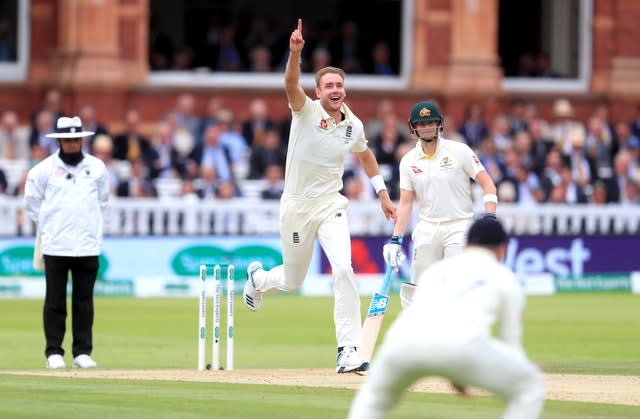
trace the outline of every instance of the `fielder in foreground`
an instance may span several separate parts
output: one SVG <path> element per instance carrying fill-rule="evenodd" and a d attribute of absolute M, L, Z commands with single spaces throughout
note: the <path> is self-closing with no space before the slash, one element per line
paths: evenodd
<path fill-rule="evenodd" d="M 450 380 L 454 388 L 463 395 L 468 395 L 467 385 L 493 392 L 507 403 L 503 418 L 518 419 L 538 418 L 542 412 L 544 400 L 544 387 L 542 375 L 537 367 L 527 357 L 521 345 L 522 326 L 521 321 L 526 295 L 513 273 L 499 263 L 506 253 L 507 236 L 502 225 L 492 216 L 475 220 L 468 232 L 467 246 L 462 254 L 437 262 L 419 278 L 413 303 L 404 309 L 385 335 L 384 341 L 372 363 L 368 378 L 357 393 L 350 410 L 349 419 L 369 419 L 384 418 L 398 401 L 405 390 L 421 377 L 440 376 Z M 497 338 L 491 335 L 493 323 L 497 323 Z"/>

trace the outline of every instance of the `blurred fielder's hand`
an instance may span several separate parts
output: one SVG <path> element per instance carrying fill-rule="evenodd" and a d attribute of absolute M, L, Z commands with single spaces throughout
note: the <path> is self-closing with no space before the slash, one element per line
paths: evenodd
<path fill-rule="evenodd" d="M 388 243 L 383 246 L 383 255 L 385 262 L 393 268 L 397 272 L 402 264 L 406 257 L 402 251 L 401 245 L 397 243 Z"/>

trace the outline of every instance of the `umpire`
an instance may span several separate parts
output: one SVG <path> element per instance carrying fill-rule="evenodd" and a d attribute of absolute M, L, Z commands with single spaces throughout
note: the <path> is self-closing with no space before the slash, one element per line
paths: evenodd
<path fill-rule="evenodd" d="M 79 117 L 60 117 L 57 121 L 56 132 L 46 135 L 57 139 L 59 150 L 39 163 L 29 171 L 25 189 L 25 206 L 28 214 L 38 227 L 41 237 L 41 251 L 43 255 L 46 284 L 43 318 L 46 343 L 47 368 L 65 368 L 64 351 L 62 347 L 66 327 L 67 307 L 67 285 L 70 271 L 72 280 L 72 340 L 73 368 L 92 368 L 97 366 L 91 355 L 93 347 L 92 332 L 94 315 L 93 292 L 98 271 L 103 233 L 103 211 L 108 203 L 109 185 L 106 168 L 102 160 L 82 152 L 82 142 L 85 137 L 91 136 L 94 132 L 84 131 Z"/>

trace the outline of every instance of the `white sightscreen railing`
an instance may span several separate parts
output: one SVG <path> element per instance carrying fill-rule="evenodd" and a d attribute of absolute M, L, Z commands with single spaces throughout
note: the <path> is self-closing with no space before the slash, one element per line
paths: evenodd
<path fill-rule="evenodd" d="M 105 214 L 104 235 L 115 236 L 146 235 L 220 235 L 279 234 L 279 202 L 245 198 L 222 201 L 202 201 L 177 198 L 173 199 L 118 199 L 112 198 Z M 556 235 L 587 234 L 638 234 L 640 226 L 640 205 L 566 205 L 546 204 L 532 207 L 509 204 L 499 204 L 498 217 L 503 221 L 509 233 L 521 235 L 531 234 Z M 384 218 L 378 202 L 353 202 L 349 204 L 348 213 L 351 233 L 355 235 L 391 235 L 394 224 Z M 24 215 L 22 198 L 0 197 L 0 236 L 30 236 L 34 234 L 34 224 Z M 413 226 L 416 220 L 414 210 Z"/>

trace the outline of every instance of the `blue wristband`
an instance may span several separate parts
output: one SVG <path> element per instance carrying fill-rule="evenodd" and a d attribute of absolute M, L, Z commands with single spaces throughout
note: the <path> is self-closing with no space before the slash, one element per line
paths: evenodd
<path fill-rule="evenodd" d="M 390 242 L 392 244 L 402 244 L 403 238 L 402 236 L 392 236 Z"/>

